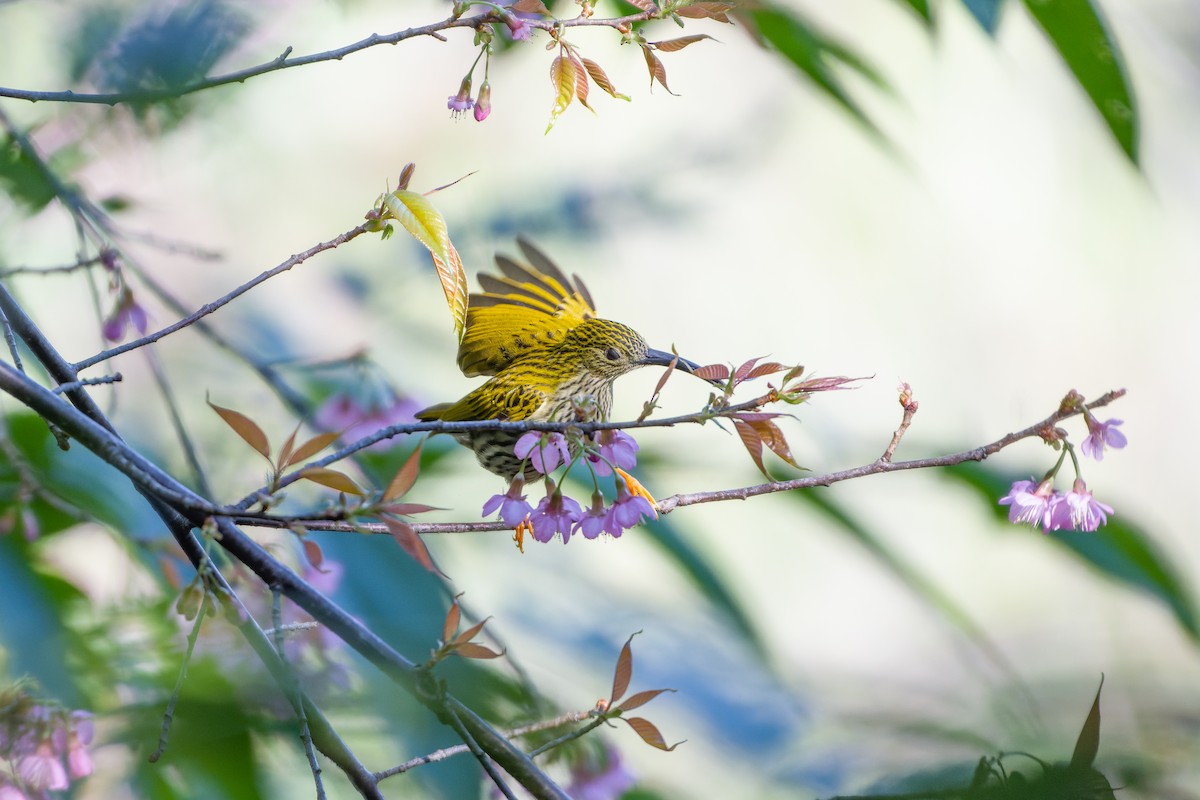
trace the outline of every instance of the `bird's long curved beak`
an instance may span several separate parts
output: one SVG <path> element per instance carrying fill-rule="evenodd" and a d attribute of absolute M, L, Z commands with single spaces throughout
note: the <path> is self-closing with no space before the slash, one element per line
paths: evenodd
<path fill-rule="evenodd" d="M 671 353 L 654 349 L 648 349 L 646 356 L 641 363 L 647 366 L 670 366 L 674 360 L 676 369 L 691 374 L 701 366 L 694 362 Z"/>

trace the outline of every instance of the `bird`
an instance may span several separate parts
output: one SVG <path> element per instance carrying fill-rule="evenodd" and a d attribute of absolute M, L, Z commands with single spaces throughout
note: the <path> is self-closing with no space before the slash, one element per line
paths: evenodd
<path fill-rule="evenodd" d="M 614 380 L 640 366 L 672 366 L 689 374 L 700 368 L 696 363 L 650 347 L 642 336 L 626 324 L 598 317 L 589 291 L 577 274 L 569 278 L 539 249 L 523 237 L 516 239 L 526 263 L 498 254 L 495 259 L 500 275 L 479 274 L 478 279 L 483 291 L 469 294 L 464 328 L 456 362 L 466 376 L 490 376 L 488 380 L 455 402 L 435 404 L 415 414 L 421 421 L 524 420 L 567 422 L 580 420 L 581 409 L 589 409 L 590 419 L 606 421 L 612 409 Z M 454 432 L 454 439 L 474 452 L 482 467 L 512 482 L 513 478 L 533 479 L 538 473 L 516 456 L 513 449 L 522 432 L 494 431 Z"/>

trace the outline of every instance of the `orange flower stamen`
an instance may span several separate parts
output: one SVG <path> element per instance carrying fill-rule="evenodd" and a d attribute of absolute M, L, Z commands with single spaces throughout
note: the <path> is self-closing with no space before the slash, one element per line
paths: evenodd
<path fill-rule="evenodd" d="M 513 539 L 522 555 L 524 551 L 523 544 L 525 535 L 528 534 L 532 537 L 533 531 L 532 525 L 528 516 L 514 529 L 514 534 Z"/>
<path fill-rule="evenodd" d="M 658 505 L 656 500 L 646 488 L 635 478 L 623 469 L 618 467 L 614 469 L 624 482 L 627 490 L 631 495 L 643 497 L 648 501 L 654 512 L 655 519 L 658 519 Z"/>

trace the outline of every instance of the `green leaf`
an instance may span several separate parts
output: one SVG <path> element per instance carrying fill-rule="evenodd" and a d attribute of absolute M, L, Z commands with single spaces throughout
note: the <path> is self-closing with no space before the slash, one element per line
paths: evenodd
<path fill-rule="evenodd" d="M 1101 720 L 1100 704 L 1100 696 L 1103 684 L 1103 675 L 1094 700 L 1094 701 L 1077 740 L 1069 766 L 1074 770 L 1085 770 L 1093 764 L 1099 749 Z"/>
<path fill-rule="evenodd" d="M 984 31 L 990 36 L 994 36 L 998 28 L 1000 11 L 1005 0 L 963 0 L 963 4 Z"/>
<path fill-rule="evenodd" d="M 1150 536 L 1133 523 L 1125 519 L 1118 507 L 1116 516 L 1110 518 L 1106 526 L 1095 532 L 1058 531 L 1041 537 L 1064 547 L 1076 557 L 1110 579 L 1148 594 L 1169 608 L 1180 626 L 1196 643 L 1200 645 L 1200 629 L 1193 601 L 1183 580 Z M 1023 477 L 1004 473 L 976 464 L 962 464 L 942 470 L 943 475 L 956 479 L 980 493 L 997 518 L 1007 522 L 1007 510 L 996 501 L 1008 492 L 1013 481 Z"/>
<path fill-rule="evenodd" d="M 900 0 L 906 5 L 912 9 L 922 20 L 928 28 L 933 29 L 935 22 L 933 10 L 928 0 Z"/>
<path fill-rule="evenodd" d="M 1103 118 L 1120 147 L 1135 165 L 1138 161 L 1138 119 L 1131 86 L 1121 53 L 1098 7 L 1090 0 L 1025 0 L 1025 5 L 1031 15 L 1043 29 Z"/>
<path fill-rule="evenodd" d="M 760 9 L 748 11 L 746 14 L 761 43 L 768 44 L 786 58 L 854 118 L 874 134 L 879 133 L 874 123 L 847 91 L 832 66 L 832 62 L 838 61 L 860 73 L 873 83 L 884 85 L 880 75 L 849 49 L 818 34 L 812 27 L 790 11 L 768 6 Z"/>
<path fill-rule="evenodd" d="M 0 140 L 0 187 L 9 197 L 23 205 L 31 212 L 41 211 L 56 195 L 54 184 L 38 165 L 11 136 L 6 136 Z"/>

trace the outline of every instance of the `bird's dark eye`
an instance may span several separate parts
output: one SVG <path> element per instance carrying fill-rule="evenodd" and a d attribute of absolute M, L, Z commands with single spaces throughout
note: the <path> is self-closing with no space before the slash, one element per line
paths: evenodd
<path fill-rule="evenodd" d="M 609 347 L 605 352 L 606 358 L 611 361 L 618 361 L 620 358 L 620 353 L 617 348 L 613 347 Z"/>

